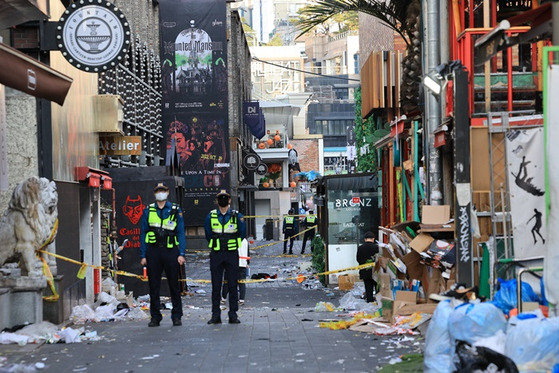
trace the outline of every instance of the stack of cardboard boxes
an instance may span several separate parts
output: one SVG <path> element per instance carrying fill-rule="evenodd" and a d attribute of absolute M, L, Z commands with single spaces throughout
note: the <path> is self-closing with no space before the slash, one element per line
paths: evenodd
<path fill-rule="evenodd" d="M 456 249 L 453 241 L 454 235 L 454 224 L 450 217 L 450 206 L 423 206 L 421 223 L 412 221 L 399 224 L 390 229 L 380 228 L 389 236 L 389 243 L 382 246 L 382 256 L 377 262 L 375 269 L 378 275 L 382 300 L 382 314 L 387 321 L 393 322 L 396 315 L 408 315 L 410 311 L 426 313 L 433 313 L 436 304 L 429 300 L 429 294 L 445 292 L 454 282 L 455 275 L 454 268 Z"/>

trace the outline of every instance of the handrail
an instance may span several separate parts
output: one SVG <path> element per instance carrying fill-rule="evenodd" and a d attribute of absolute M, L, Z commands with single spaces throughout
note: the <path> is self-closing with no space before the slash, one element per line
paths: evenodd
<path fill-rule="evenodd" d="M 539 279 L 541 279 L 542 276 L 534 272 L 543 272 L 543 268 L 541 267 L 535 267 L 533 268 L 524 268 L 519 271 L 517 275 L 517 309 L 519 314 L 522 313 L 522 284 L 521 280 L 523 273 L 527 273 L 531 274 Z"/>

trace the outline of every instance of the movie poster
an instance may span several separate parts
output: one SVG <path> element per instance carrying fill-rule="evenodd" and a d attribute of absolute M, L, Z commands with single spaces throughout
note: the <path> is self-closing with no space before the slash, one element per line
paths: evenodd
<path fill-rule="evenodd" d="M 167 145 L 167 149 L 171 149 L 173 141 L 178 153 L 181 175 L 185 181 L 185 194 L 182 206 L 189 218 L 184 220 L 187 226 L 201 226 L 208 212 L 215 207 L 214 201 L 215 195 L 219 189 L 229 188 L 230 180 L 229 140 L 228 125 L 228 101 L 226 17 L 226 2 L 222 0 L 161 0 L 160 7 L 163 133 Z"/>

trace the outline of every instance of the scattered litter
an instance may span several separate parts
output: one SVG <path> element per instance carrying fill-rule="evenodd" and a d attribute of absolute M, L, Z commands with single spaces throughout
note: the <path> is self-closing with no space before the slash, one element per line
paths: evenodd
<path fill-rule="evenodd" d="M 201 295 L 205 295 L 206 293 L 206 291 L 202 289 L 199 289 L 195 291 L 196 294 Z"/>
<path fill-rule="evenodd" d="M 315 307 L 315 311 L 318 312 L 326 312 L 326 311 L 330 312 L 334 311 L 335 307 L 334 306 L 331 302 L 326 302 L 320 301 L 322 302 L 317 303 Z"/>
<path fill-rule="evenodd" d="M 68 327 L 59 332 L 60 339 L 62 340 L 66 343 L 80 343 L 81 341 L 80 334 L 81 334 L 80 330 L 73 329 L 69 327 Z"/>
<path fill-rule="evenodd" d="M 28 342 L 29 338 L 28 336 L 20 335 L 13 333 L 9 333 L 4 332 L 0 333 L 0 344 L 14 344 L 14 343 L 19 345 L 22 346 L 26 345 Z"/>

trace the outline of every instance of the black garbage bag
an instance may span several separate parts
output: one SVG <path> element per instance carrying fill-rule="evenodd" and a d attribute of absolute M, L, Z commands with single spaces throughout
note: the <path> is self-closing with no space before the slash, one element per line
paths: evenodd
<path fill-rule="evenodd" d="M 477 346 L 473 346 L 464 341 L 457 340 L 456 345 L 454 361 L 456 369 L 453 371 L 459 373 L 485 372 L 498 373 L 517 373 L 519 372 L 513 360 L 506 356 L 486 347 Z"/>

